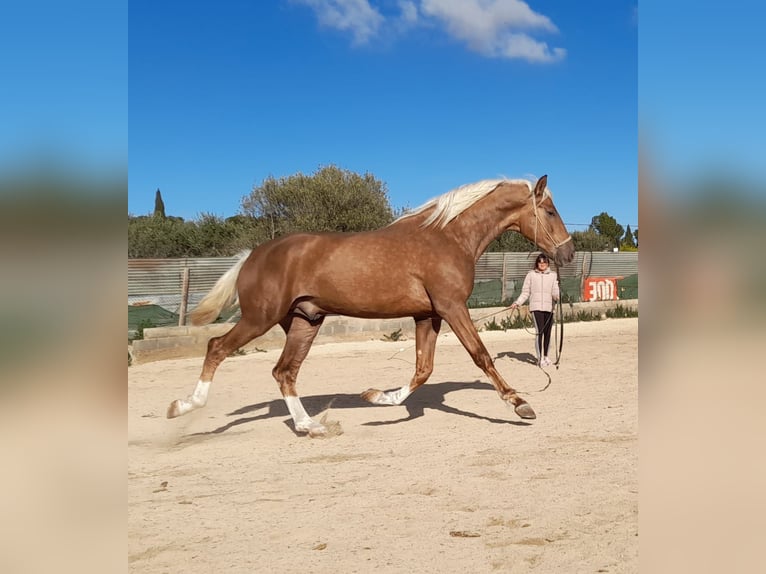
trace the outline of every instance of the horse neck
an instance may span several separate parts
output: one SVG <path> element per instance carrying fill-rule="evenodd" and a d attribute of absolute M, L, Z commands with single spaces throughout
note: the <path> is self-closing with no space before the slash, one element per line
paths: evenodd
<path fill-rule="evenodd" d="M 524 188 L 524 194 L 518 193 L 511 194 L 509 190 L 503 190 L 499 193 L 495 190 L 462 213 L 446 226 L 445 233 L 453 237 L 476 262 L 493 240 L 508 229 L 519 231 L 519 226 L 518 222 L 522 211 L 527 202 L 528 189 Z"/>

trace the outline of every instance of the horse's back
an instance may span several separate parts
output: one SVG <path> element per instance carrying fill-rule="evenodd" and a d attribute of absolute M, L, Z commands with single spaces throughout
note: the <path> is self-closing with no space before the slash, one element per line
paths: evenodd
<path fill-rule="evenodd" d="M 356 274 L 379 267 L 385 267 L 388 274 L 401 275 L 416 272 L 429 264 L 433 260 L 439 258 L 438 248 L 420 237 L 408 237 L 389 232 L 389 227 L 374 231 L 347 233 L 297 233 L 281 237 L 261 245 L 252 252 L 246 265 L 260 267 L 259 271 L 270 270 L 299 270 L 312 273 L 338 273 L 342 275 L 350 272 Z"/>

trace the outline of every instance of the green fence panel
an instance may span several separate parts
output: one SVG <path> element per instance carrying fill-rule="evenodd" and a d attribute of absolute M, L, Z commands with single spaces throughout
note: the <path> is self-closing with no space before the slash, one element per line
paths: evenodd
<path fill-rule="evenodd" d="M 561 278 L 560 283 L 560 289 L 562 300 L 562 302 L 569 303 L 580 302 L 582 298 L 581 276 L 571 277 Z"/>
<path fill-rule="evenodd" d="M 467 303 L 468 308 L 476 308 L 498 306 L 502 304 L 501 299 L 502 291 L 500 278 L 486 281 L 476 282 Z"/>
<path fill-rule="evenodd" d="M 638 299 L 638 274 L 634 274 L 625 277 L 617 281 L 617 292 L 619 299 L 623 300 L 630 299 Z"/>
<path fill-rule="evenodd" d="M 143 324 L 144 327 L 157 327 L 178 325 L 179 315 L 157 305 L 148 305 L 132 306 L 128 305 L 128 329 L 135 331 Z"/>

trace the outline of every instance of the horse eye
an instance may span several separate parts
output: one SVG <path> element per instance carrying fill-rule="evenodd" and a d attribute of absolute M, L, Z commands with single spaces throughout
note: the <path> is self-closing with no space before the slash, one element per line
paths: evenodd
<path fill-rule="evenodd" d="M 547 213 L 549 216 L 554 216 L 555 214 L 555 212 L 551 210 L 548 210 Z"/>

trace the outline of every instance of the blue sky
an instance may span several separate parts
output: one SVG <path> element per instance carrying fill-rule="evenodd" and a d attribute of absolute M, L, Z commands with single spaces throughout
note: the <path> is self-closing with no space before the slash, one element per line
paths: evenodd
<path fill-rule="evenodd" d="M 549 175 L 549 186 L 566 223 L 586 224 L 603 210 L 635 230 L 637 219 L 637 19 L 635 2 L 602 0 L 585 10 L 571 2 L 396 0 L 281 0 L 273 2 L 159 2 L 140 0 L 129 3 L 129 115 L 130 137 L 129 212 L 138 215 L 153 211 L 155 189 L 160 188 L 168 213 L 191 219 L 204 212 L 230 217 L 239 211 L 241 199 L 266 178 L 312 173 L 328 163 L 360 173 L 369 172 L 386 183 L 392 207 L 414 207 L 461 184 L 488 178 Z"/>

